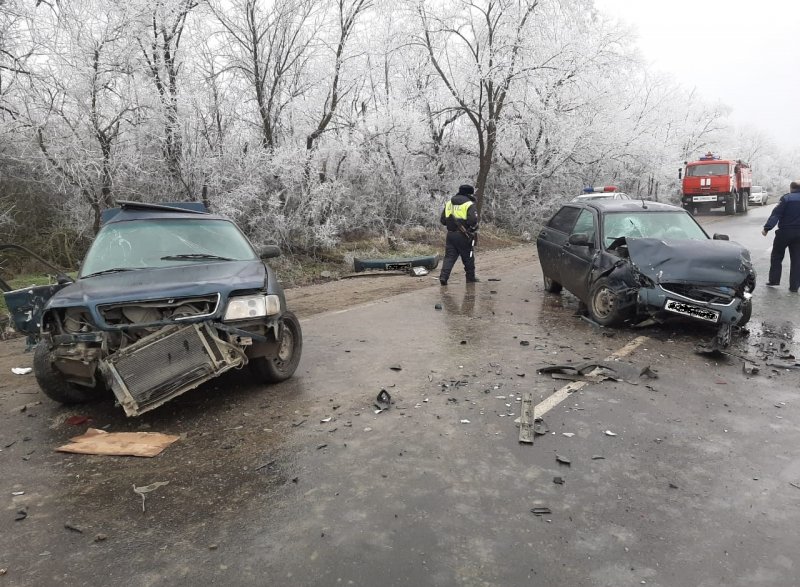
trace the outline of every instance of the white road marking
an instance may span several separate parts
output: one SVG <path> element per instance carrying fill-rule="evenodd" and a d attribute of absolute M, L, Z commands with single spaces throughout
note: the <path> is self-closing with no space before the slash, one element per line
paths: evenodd
<path fill-rule="evenodd" d="M 537 419 L 542 416 L 562 402 L 572 393 L 587 385 L 590 382 L 584 381 L 576 381 L 568 384 L 557 391 L 534 407 L 534 415 Z M 648 340 L 648 337 L 640 336 L 631 341 L 608 357 L 604 360 L 611 361 L 624 357 L 628 355 Z"/>

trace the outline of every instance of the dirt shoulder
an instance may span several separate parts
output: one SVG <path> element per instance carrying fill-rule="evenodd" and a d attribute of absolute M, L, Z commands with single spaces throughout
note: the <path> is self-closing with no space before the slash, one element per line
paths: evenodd
<path fill-rule="evenodd" d="M 429 287 L 439 287 L 438 278 L 441 264 L 428 275 L 423 277 L 414 277 L 403 274 L 367 274 L 358 277 L 344 278 L 325 283 L 286 289 L 286 297 L 289 308 L 301 319 L 321 313 L 341 310 L 351 306 Z M 489 279 L 494 272 L 499 273 L 518 267 L 523 271 L 539 274 L 539 268 L 533 243 L 513 247 L 484 251 L 476 250 L 476 266 L 478 278 Z M 461 282 L 464 278 L 463 265 L 458 261 L 451 276 L 451 284 Z"/>

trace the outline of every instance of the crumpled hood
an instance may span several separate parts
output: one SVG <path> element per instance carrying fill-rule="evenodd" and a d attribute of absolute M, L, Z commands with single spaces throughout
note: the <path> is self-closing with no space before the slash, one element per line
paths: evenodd
<path fill-rule="evenodd" d="M 267 284 L 267 269 L 260 260 L 226 262 L 200 263 L 164 268 L 135 270 L 83 278 L 64 288 L 49 300 L 48 306 L 52 308 L 80 306 L 93 306 L 127 301 L 185 297 L 209 294 L 220 292 L 224 301 L 234 290 L 263 289 Z"/>
<path fill-rule="evenodd" d="M 752 272 L 752 267 L 749 250 L 735 242 L 719 240 L 665 240 L 649 238 L 628 238 L 627 243 L 630 260 L 639 271 L 657 283 L 673 283 L 736 287 L 742 284 Z"/>

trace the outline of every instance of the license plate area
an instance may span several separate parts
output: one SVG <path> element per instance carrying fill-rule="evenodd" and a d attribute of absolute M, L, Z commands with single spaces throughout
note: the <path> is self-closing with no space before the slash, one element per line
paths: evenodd
<path fill-rule="evenodd" d="M 702 196 L 694 196 L 693 199 L 694 202 L 700 202 L 717 201 L 717 196 L 713 195 L 706 195 Z"/>
<path fill-rule="evenodd" d="M 665 302 L 664 310 L 677 314 L 705 321 L 713 323 L 718 323 L 720 312 L 716 310 L 702 307 L 680 301 L 670 299 Z"/>

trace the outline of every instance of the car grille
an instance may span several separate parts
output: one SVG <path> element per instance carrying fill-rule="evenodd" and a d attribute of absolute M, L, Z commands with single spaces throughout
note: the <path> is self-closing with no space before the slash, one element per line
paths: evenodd
<path fill-rule="evenodd" d="M 132 301 L 98 306 L 98 311 L 106 322 L 110 325 L 124 325 L 128 324 L 145 325 L 169 320 L 177 322 L 188 319 L 195 319 L 213 315 L 217 310 L 220 299 L 218 292 L 213 294 L 189 297 Z"/>
<path fill-rule="evenodd" d="M 671 283 L 663 284 L 662 282 L 661 287 L 666 291 L 694 301 L 703 303 L 728 304 L 732 301 L 735 295 L 735 289 L 727 287 L 718 288 L 712 287 L 705 287 L 693 285 Z"/>
<path fill-rule="evenodd" d="M 233 367 L 241 365 L 245 357 L 234 347 L 214 336 L 211 327 L 206 324 L 191 324 L 193 325 L 165 327 L 157 333 L 144 338 L 107 358 L 102 365 L 113 391 L 129 416 L 138 415 L 156 407 Z"/>

